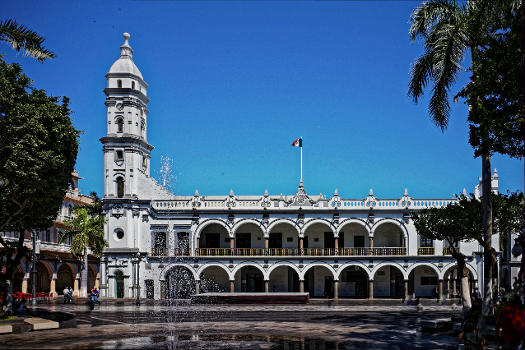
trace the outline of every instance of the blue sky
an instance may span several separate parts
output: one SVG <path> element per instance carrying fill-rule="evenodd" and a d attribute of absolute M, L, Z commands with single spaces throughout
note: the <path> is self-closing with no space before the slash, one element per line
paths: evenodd
<path fill-rule="evenodd" d="M 418 3 L 414 1 L 193 1 L 53 1 L 49 2 L 20 0 L 3 3 L 0 19 L 13 18 L 44 36 L 46 46 L 56 53 L 57 58 L 41 64 L 14 52 L 5 44 L 0 45 L 0 51 L 8 62 L 19 62 L 36 86 L 56 96 L 66 95 L 70 98 L 74 125 L 83 132 L 76 167 L 84 178 L 80 187 L 85 194 L 93 190 L 103 193 L 103 165 L 100 139 L 105 133 L 105 74 L 119 55 L 123 32 L 130 32 L 135 61 L 149 85 L 149 142 L 153 144 L 152 173 L 157 175 L 161 155 L 172 157 L 175 167 L 175 194 L 190 195 L 197 188 L 204 195 L 227 194 L 231 187 L 237 194 L 294 193 L 299 181 L 299 149 L 290 146 L 293 140 L 303 135 L 304 180 L 307 193 L 331 195 L 336 187 L 345 198 L 364 198 L 371 187 L 378 198 L 400 198 L 405 187 L 414 198 L 447 198 L 465 188 L 471 193 L 481 171 L 481 160 L 475 159 L 468 143 L 467 108 L 463 102 L 453 104 L 450 125 L 444 134 L 433 125 L 427 113 L 427 98 L 416 105 L 407 97 L 410 65 L 423 50 L 420 42 L 410 43 L 408 36 L 409 14 Z M 523 161 L 495 155 L 492 165 L 499 170 L 501 191 L 523 189 Z M 465 83 L 469 73 L 464 72 L 455 91 Z"/>

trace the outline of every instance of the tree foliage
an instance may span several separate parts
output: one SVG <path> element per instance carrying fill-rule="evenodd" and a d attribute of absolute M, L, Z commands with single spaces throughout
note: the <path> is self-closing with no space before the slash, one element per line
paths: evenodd
<path fill-rule="evenodd" d="M 472 79 L 458 95 L 465 98 L 470 107 L 469 115 L 470 131 L 469 142 L 475 150 L 475 155 L 479 156 L 482 152 L 482 146 L 491 152 L 495 152 L 513 157 L 520 158 L 525 155 L 525 89 L 524 85 L 525 69 L 525 16 L 522 5 L 516 12 L 509 8 L 502 12 L 493 31 L 482 37 L 480 46 L 473 51 Z"/>
<path fill-rule="evenodd" d="M 0 21 L 0 41 L 8 42 L 17 52 L 23 49 L 24 54 L 32 57 L 41 62 L 47 59 L 55 57 L 54 53 L 47 49 L 43 45 L 45 39 L 37 33 L 26 27 L 17 23 L 15 20 L 7 19 L 9 20 Z"/>
<path fill-rule="evenodd" d="M 32 87 L 32 81 L 24 74 L 19 64 L 8 64 L 0 58 L 0 217 L 0 231 L 19 231 L 19 240 L 9 241 L 0 236 L 0 243 L 5 249 L 0 253 L 5 257 L 2 261 L 6 268 L 6 274 L 0 274 L 0 278 L 3 282 L 10 281 L 18 265 L 28 251 L 24 246 L 24 232 L 36 229 L 46 229 L 50 227 L 57 214 L 68 186 L 75 163 L 78 149 L 78 132 L 71 123 L 68 99 L 48 96 L 44 90 L 39 90 Z"/>
<path fill-rule="evenodd" d="M 84 257 L 86 250 L 91 250 L 92 254 L 101 258 L 104 248 L 108 245 L 104 238 L 104 228 L 105 216 L 96 214 L 90 215 L 87 208 L 75 208 L 73 218 L 65 221 L 65 225 L 69 228 L 59 233 L 59 243 L 63 243 L 67 238 L 71 237 L 71 251 L 74 257 Z"/>
<path fill-rule="evenodd" d="M 450 246 L 456 246 L 461 241 L 470 241 L 475 240 L 483 245 L 483 230 L 481 217 L 482 213 L 481 208 L 481 203 L 476 199 L 472 197 L 461 196 L 457 203 L 452 203 L 442 208 L 429 208 L 413 214 L 414 224 L 419 234 L 431 239 L 447 241 Z"/>

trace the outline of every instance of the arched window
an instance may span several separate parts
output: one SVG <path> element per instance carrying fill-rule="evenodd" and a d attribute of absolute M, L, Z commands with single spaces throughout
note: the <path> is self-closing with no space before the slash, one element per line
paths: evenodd
<path fill-rule="evenodd" d="M 117 84 L 118 88 L 122 88 L 122 80 L 118 79 L 120 80 L 117 80 Z"/>
<path fill-rule="evenodd" d="M 136 82 L 132 81 L 132 89 L 135 89 L 135 83 Z"/>
<path fill-rule="evenodd" d="M 123 131 L 123 127 L 124 123 L 122 118 L 119 118 L 117 121 L 117 131 L 118 133 L 122 133 Z"/>
<path fill-rule="evenodd" d="M 118 177 L 116 181 L 117 191 L 117 197 L 122 198 L 124 195 L 124 180 L 122 177 Z"/>

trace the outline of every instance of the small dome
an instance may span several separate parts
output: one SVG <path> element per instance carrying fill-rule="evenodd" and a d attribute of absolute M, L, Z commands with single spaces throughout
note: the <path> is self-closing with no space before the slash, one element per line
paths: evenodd
<path fill-rule="evenodd" d="M 130 73 L 139 77 L 143 79 L 142 75 L 140 71 L 134 63 L 131 58 L 121 58 L 114 62 L 109 71 L 110 75 L 112 73 Z"/>
<path fill-rule="evenodd" d="M 122 46 L 120 47 L 121 51 L 121 56 L 113 64 L 110 69 L 108 73 L 129 73 L 137 76 L 143 79 L 142 74 L 133 61 L 132 56 L 133 51 L 128 42 L 130 36 L 128 33 L 124 33 L 123 36 L 125 40 Z"/>

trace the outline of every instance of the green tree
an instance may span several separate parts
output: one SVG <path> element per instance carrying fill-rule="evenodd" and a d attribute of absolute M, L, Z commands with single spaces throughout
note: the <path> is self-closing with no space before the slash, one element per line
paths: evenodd
<path fill-rule="evenodd" d="M 517 158 L 525 157 L 525 91 L 523 78 L 525 74 L 525 15 L 522 5 L 516 10 L 509 6 L 503 9 L 499 20 L 499 24 L 494 26 L 494 31 L 482 36 L 480 46 L 473 52 L 472 77 L 467 86 L 457 95 L 466 99 L 466 103 L 470 106 L 469 116 L 470 128 L 469 142 L 474 149 L 476 157 L 481 155 L 483 146 L 495 152 Z"/>
<path fill-rule="evenodd" d="M 441 208 L 429 208 L 413 214 L 414 224 L 419 234 L 434 240 L 440 240 L 448 242 L 450 247 L 458 247 L 460 241 L 470 241 L 475 240 L 482 244 L 483 240 L 483 229 L 481 223 L 481 206 L 478 200 L 461 195 L 457 203 L 453 203 Z M 451 255 L 456 261 L 458 268 L 458 277 L 461 282 L 461 294 L 464 307 L 470 308 L 472 305 L 470 296 L 469 279 L 469 270 L 466 268 L 465 255 L 461 252 L 451 248 Z"/>
<path fill-rule="evenodd" d="M 5 268 L 6 273 L 0 274 L 0 280 L 4 294 L 3 303 L 7 303 L 13 276 L 19 263 L 28 254 L 24 245 L 25 232 L 35 229 L 46 229 L 50 227 L 59 209 L 68 186 L 75 163 L 78 149 L 78 139 L 79 133 L 73 126 L 70 119 L 70 111 L 67 97 L 59 98 L 47 96 L 46 91 L 33 88 L 31 80 L 23 74 L 20 66 L 16 64 L 8 64 L 0 60 L 0 231 L 17 231 L 20 237 L 14 241 L 0 237 L 0 243 L 4 248 L 0 253 L 2 257 L 1 263 Z"/>
<path fill-rule="evenodd" d="M 501 1 L 485 0 L 462 2 L 457 2 L 453 0 L 430 0 L 417 7 L 413 12 L 410 19 L 411 23 L 409 34 L 412 41 L 418 38 L 424 39 L 425 53 L 416 60 L 411 70 L 411 79 L 409 85 L 409 96 L 417 103 L 424 93 L 425 89 L 429 82 L 433 83 L 432 94 L 429 103 L 429 112 L 435 124 L 443 131 L 447 128 L 450 111 L 449 93 L 462 69 L 461 63 L 468 52 L 475 61 L 477 51 L 486 36 L 499 28 L 501 21 L 501 13 L 508 8 L 515 9 L 521 7 L 521 0 Z M 481 138 L 479 153 L 482 159 L 482 196 L 483 212 L 482 219 L 484 235 L 483 243 L 484 251 L 484 283 L 483 314 L 487 315 L 491 310 L 492 298 L 492 288 L 491 284 L 494 262 L 494 252 L 492 246 L 492 231 L 491 174 L 491 155 L 492 151 L 488 142 L 488 129 L 484 127 Z M 477 101 L 478 97 L 473 95 L 469 97 Z"/>
<path fill-rule="evenodd" d="M 24 50 L 24 54 L 34 58 L 41 62 L 47 59 L 55 57 L 54 53 L 47 49 L 43 45 L 45 39 L 37 33 L 22 25 L 19 25 L 15 20 L 7 19 L 9 20 L 0 21 L 0 41 L 8 42 L 16 51 Z"/>
<path fill-rule="evenodd" d="M 101 258 L 104 248 L 109 245 L 104 238 L 104 230 L 105 216 L 97 214 L 90 215 L 87 208 L 75 208 L 73 218 L 66 221 L 65 224 L 70 229 L 60 232 L 59 237 L 59 242 L 63 243 L 67 238 L 71 238 L 71 252 L 73 256 L 82 259 L 83 271 L 81 275 L 81 282 L 80 297 L 87 297 L 88 271 L 88 256 L 89 252 L 95 256 Z"/>
<path fill-rule="evenodd" d="M 419 234 L 431 239 L 442 240 L 448 242 L 450 246 L 456 246 L 462 241 L 477 241 L 480 245 L 484 245 L 484 232 L 482 222 L 482 203 L 473 196 L 469 197 L 461 195 L 456 203 L 452 203 L 442 208 L 429 208 L 413 214 L 414 224 Z M 497 194 L 492 194 L 492 201 L 494 205 L 494 230 L 499 233 L 502 240 L 508 239 L 512 233 L 521 232 L 525 227 L 525 218 L 523 214 L 525 207 L 523 193 L 512 193 L 507 195 Z M 459 277 L 462 281 L 462 293 L 463 305 L 471 307 L 468 282 L 468 270 L 465 266 L 465 255 L 459 251 L 452 250 L 452 257 L 456 259 L 458 267 Z"/>

